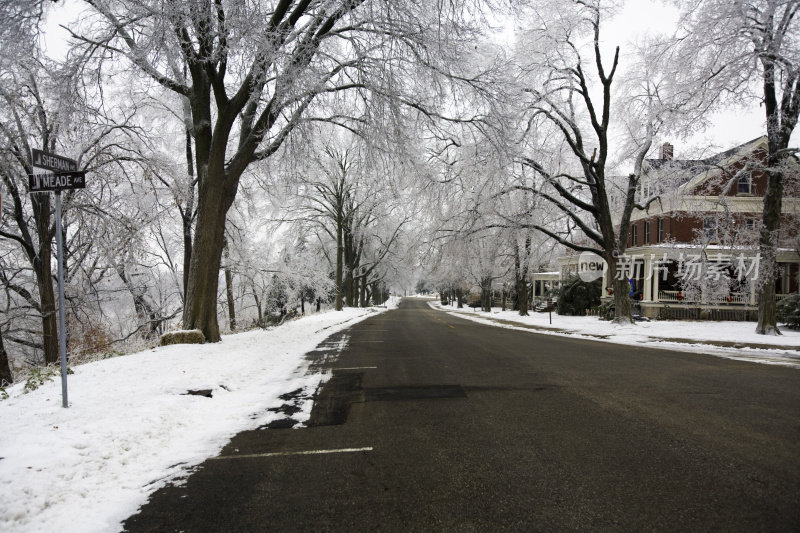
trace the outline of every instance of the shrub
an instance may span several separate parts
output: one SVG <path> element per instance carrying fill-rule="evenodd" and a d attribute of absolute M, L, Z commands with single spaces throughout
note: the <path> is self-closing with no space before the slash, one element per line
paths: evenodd
<path fill-rule="evenodd" d="M 795 294 L 787 297 L 778 302 L 776 308 L 776 314 L 777 320 L 785 324 L 792 329 L 800 329 L 800 294 Z"/>
<path fill-rule="evenodd" d="M 577 277 L 570 277 L 563 285 L 559 293 L 557 305 L 557 310 L 560 315 L 566 315 L 581 316 L 585 315 L 586 310 L 600 305 L 600 295 L 601 289 L 600 284 L 595 281 L 591 282 L 585 282 Z"/>
<path fill-rule="evenodd" d="M 671 320 L 675 317 L 672 309 L 669 305 L 665 305 L 659 309 L 657 317 L 658 320 Z"/>
<path fill-rule="evenodd" d="M 597 314 L 601 320 L 612 320 L 614 317 L 614 301 L 606 301 L 597 306 Z"/>
<path fill-rule="evenodd" d="M 35 390 L 46 383 L 53 380 L 56 376 L 60 376 L 60 366 L 52 364 L 44 367 L 33 367 L 28 374 L 23 391 L 26 394 Z M 68 375 L 75 373 L 68 367 L 67 372 Z"/>

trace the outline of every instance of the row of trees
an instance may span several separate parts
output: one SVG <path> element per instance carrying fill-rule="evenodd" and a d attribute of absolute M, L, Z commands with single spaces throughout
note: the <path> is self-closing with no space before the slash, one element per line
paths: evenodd
<path fill-rule="evenodd" d="M 694 0 L 682 3 L 680 26 L 674 35 L 648 39 L 628 49 L 608 45 L 602 30 L 615 5 L 601 0 L 424 3 L 401 0 L 280 0 L 243 3 L 231 0 L 83 0 L 64 50 L 48 55 L 41 29 L 45 12 L 63 7 L 39 0 L 21 0 L 0 6 L 0 82 L 0 169 L 4 196 L 0 238 L 3 318 L 0 324 L 0 380 L 10 380 L 8 359 L 50 362 L 57 359 L 52 247 L 54 226 L 49 196 L 27 194 L 30 148 L 41 148 L 73 158 L 90 174 L 88 190 L 64 197 L 71 346 L 91 351 L 128 336 L 155 335 L 178 316 L 184 328 L 200 328 L 210 342 L 220 340 L 220 317 L 226 316 L 229 330 L 249 320 L 263 324 L 269 309 L 331 298 L 335 307 L 366 304 L 388 280 L 408 277 L 413 266 L 428 260 L 438 287 L 479 286 L 487 295 L 493 283 L 505 282 L 526 293 L 528 274 L 548 263 L 555 245 L 599 253 L 613 270 L 626 245 L 631 213 L 648 207 L 637 198 L 643 163 L 656 139 L 693 130 L 711 110 L 755 99 L 763 101 L 769 139 L 769 178 L 760 243 L 763 262 L 774 261 L 783 186 L 782 161 L 795 155 L 788 145 L 799 111 L 797 0 Z M 770 270 L 760 287 L 760 333 L 776 332 Z M 519 22 L 512 46 L 506 46 L 491 37 L 492 22 L 515 15 Z M 617 286 L 617 319 L 631 320 L 625 290 Z"/>
<path fill-rule="evenodd" d="M 618 270 L 617 259 L 625 253 L 632 213 L 660 200 L 657 194 L 642 202 L 639 193 L 644 161 L 658 136 L 690 133 L 705 121 L 709 113 L 726 105 L 763 100 L 770 148 L 765 171 L 769 177 L 761 227 L 760 254 L 764 272 L 760 278 L 758 333 L 778 333 L 774 310 L 775 268 L 786 157 L 798 158 L 788 144 L 800 111 L 798 1 L 779 0 L 732 2 L 701 0 L 681 4 L 680 26 L 676 34 L 648 39 L 623 55 L 620 46 L 608 46 L 601 29 L 615 7 L 603 1 L 577 1 L 556 3 L 530 2 L 524 8 L 525 27 L 520 32 L 509 66 L 515 76 L 501 80 L 508 95 L 486 119 L 493 133 L 483 136 L 481 141 L 508 161 L 493 182 L 499 184 L 492 198 L 525 192 L 538 200 L 510 210 L 501 202 L 488 209 L 477 225 L 483 228 L 530 228 L 575 251 L 591 251 L 603 257 L 613 274 Z M 632 321 L 625 276 L 614 276 L 616 321 Z M 475 232 L 473 224 L 455 232 L 448 227 L 445 234 L 458 241 Z M 463 190 L 465 199 L 475 190 L 475 181 Z"/>
<path fill-rule="evenodd" d="M 79 18 L 69 25 L 67 49 L 48 56 L 41 28 L 45 14 L 62 6 L 33 0 L 2 5 L 2 109 L 0 113 L 1 167 L 5 198 L 0 236 L 4 309 L 0 341 L 2 381 L 10 381 L 9 362 L 47 363 L 58 359 L 52 268 L 53 215 L 49 196 L 27 194 L 30 148 L 40 148 L 74 158 L 90 177 L 87 190 L 65 195 L 66 259 L 70 352 L 101 350 L 126 337 L 157 334 L 177 315 L 185 328 L 201 328 L 209 341 L 219 340 L 219 317 L 227 315 L 230 330 L 249 319 L 262 324 L 268 311 L 334 298 L 337 308 L 384 299 L 387 282 L 410 256 L 415 233 L 405 228 L 413 213 L 403 205 L 392 165 L 405 150 L 415 113 L 434 113 L 443 90 L 420 80 L 456 80 L 446 74 L 460 44 L 476 35 L 479 22 L 467 5 L 419 5 L 413 2 L 285 1 L 248 3 L 198 0 L 178 3 L 86 0 Z M 369 148 L 355 146 L 358 139 L 369 140 Z"/>

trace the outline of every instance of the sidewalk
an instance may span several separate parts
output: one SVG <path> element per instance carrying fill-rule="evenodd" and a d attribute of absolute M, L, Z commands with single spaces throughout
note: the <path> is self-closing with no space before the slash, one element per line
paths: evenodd
<path fill-rule="evenodd" d="M 562 316 L 552 312 L 552 325 L 550 313 L 530 311 L 530 316 L 522 317 L 515 311 L 502 311 L 498 308 L 493 308 L 491 314 L 468 308 L 458 309 L 454 306 L 443 306 L 437 301 L 430 301 L 429 306 L 460 317 L 496 326 L 522 330 L 533 330 L 539 333 L 558 335 L 629 345 L 642 344 L 649 347 L 699 353 L 740 360 L 800 368 L 800 332 L 783 328 L 781 336 L 764 336 L 755 333 L 755 322 L 691 321 L 652 321 L 620 326 L 596 317 Z"/>

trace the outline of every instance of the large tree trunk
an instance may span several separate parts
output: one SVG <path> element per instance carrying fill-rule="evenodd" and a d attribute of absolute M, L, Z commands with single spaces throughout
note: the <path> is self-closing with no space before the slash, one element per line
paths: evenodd
<path fill-rule="evenodd" d="M 463 290 L 460 286 L 456 289 L 457 307 L 459 309 L 463 308 Z"/>
<path fill-rule="evenodd" d="M 56 302 L 52 271 L 52 240 L 50 232 L 51 217 L 50 212 L 50 193 L 33 195 L 38 197 L 32 202 L 36 211 L 36 228 L 39 241 L 38 257 L 33 260 L 41 308 L 43 345 L 45 364 L 57 363 L 60 359 L 59 350 Z"/>
<path fill-rule="evenodd" d="M 489 278 L 485 278 L 481 281 L 482 311 L 487 312 L 491 312 L 492 300 L 492 281 L 490 277 Z"/>
<path fill-rule="evenodd" d="M 233 286 L 233 278 L 230 266 L 228 246 L 227 245 L 227 241 L 224 242 L 224 253 L 225 259 L 224 270 L 226 289 L 226 294 L 230 328 L 231 332 L 236 330 L 236 321 Z"/>
<path fill-rule="evenodd" d="M 385 302 L 382 289 L 381 284 L 383 282 L 375 281 L 372 283 L 371 294 L 374 305 L 381 305 Z"/>
<path fill-rule="evenodd" d="M 778 239 L 782 206 L 783 186 L 783 176 L 778 166 L 783 158 L 800 110 L 796 100 L 798 96 L 797 89 L 792 85 L 800 83 L 795 75 L 793 82 L 788 76 L 783 89 L 785 93 L 795 91 L 795 103 L 789 106 L 787 99 L 779 106 L 776 93 L 775 59 L 765 56 L 761 58 L 764 68 L 763 77 L 765 110 L 767 121 L 768 147 L 769 154 L 766 173 L 768 179 L 767 188 L 764 194 L 762 224 L 759 243 L 760 261 L 758 293 L 758 321 L 756 329 L 757 334 L 780 335 L 777 325 L 775 294 L 775 280 Z"/>
<path fill-rule="evenodd" d="M 184 305 L 186 301 L 186 294 L 189 283 L 189 274 L 191 266 L 192 244 L 192 228 L 194 217 L 194 201 L 195 197 L 194 184 L 194 172 L 192 148 L 192 140 L 191 133 L 187 126 L 186 135 L 186 148 L 187 170 L 189 180 L 186 203 L 181 209 L 184 248 L 183 255 L 183 287 Z"/>
<path fill-rule="evenodd" d="M 4 346 L 2 335 L 2 330 L 0 330 L 0 387 L 12 384 L 13 382 L 13 377 L 10 368 L 8 356 Z"/>
<path fill-rule="evenodd" d="M 346 269 L 345 280 L 345 305 L 348 307 L 354 307 L 354 281 L 353 272 L 349 265 Z"/>
<path fill-rule="evenodd" d="M 57 314 L 51 271 L 50 260 L 42 261 L 42 268 L 41 273 L 37 273 L 37 280 L 41 306 L 43 345 L 45 362 L 48 364 L 58 362 L 60 358 L 59 354 Z"/>
<path fill-rule="evenodd" d="M 615 279 L 613 283 L 614 291 L 614 305 L 615 305 L 613 322 L 621 324 L 633 324 L 631 300 L 629 295 L 630 285 L 626 279 Z"/>
<path fill-rule="evenodd" d="M 217 316 L 217 296 L 219 275 L 221 263 L 226 214 L 234 195 L 227 197 L 219 180 L 206 179 L 200 188 L 198 209 L 186 302 L 183 315 L 183 328 L 188 329 L 199 329 L 203 331 L 207 342 L 220 342 L 220 335 Z"/>
<path fill-rule="evenodd" d="M 764 195 L 763 224 L 761 229 L 759 245 L 759 260 L 760 264 L 758 282 L 758 321 L 756 329 L 756 334 L 777 335 L 781 334 L 777 326 L 776 307 L 776 257 L 780 224 L 781 203 L 783 190 L 782 180 L 779 172 L 767 171 L 768 183 L 766 194 Z"/>
<path fill-rule="evenodd" d="M 359 283 L 359 306 L 363 308 L 367 306 L 367 285 L 366 278 L 362 276 Z"/>
<path fill-rule="evenodd" d="M 260 328 L 264 326 L 263 310 L 260 300 L 257 295 L 255 285 L 253 285 L 253 297 L 256 305 L 257 311 L 257 324 Z"/>
<path fill-rule="evenodd" d="M 529 316 L 528 309 L 528 288 L 526 279 L 517 280 L 517 301 L 519 313 L 520 316 Z"/>
<path fill-rule="evenodd" d="M 339 220 L 337 220 L 337 243 L 336 266 L 336 291 L 335 310 L 340 311 L 343 309 L 343 252 L 343 223 L 340 216 Z"/>
<path fill-rule="evenodd" d="M 612 254 L 608 254 L 606 260 L 609 270 L 609 274 L 612 278 L 612 282 L 614 297 L 614 317 L 613 322 L 620 324 L 633 324 L 631 300 L 629 295 L 630 289 L 630 285 L 625 274 L 617 275 L 617 264 L 616 257 Z"/>

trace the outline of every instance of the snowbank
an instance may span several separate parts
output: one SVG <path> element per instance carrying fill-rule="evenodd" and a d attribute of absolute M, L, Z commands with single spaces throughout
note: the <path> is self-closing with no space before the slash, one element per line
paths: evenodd
<path fill-rule="evenodd" d="M 639 322 L 633 325 L 618 325 L 592 317 L 561 316 L 553 312 L 551 325 L 549 314 L 530 311 L 530 316 L 522 317 L 515 311 L 502 311 L 498 308 L 493 308 L 490 314 L 467 308 L 460 309 L 442 305 L 437 301 L 429 302 L 430 306 L 460 317 L 491 325 L 549 334 L 588 338 L 600 341 L 632 345 L 640 344 L 674 350 L 687 351 L 768 364 L 778 364 L 800 368 L 800 332 L 783 328 L 780 337 L 755 334 L 755 323 L 747 322 L 703 321 L 661 321 Z"/>
<path fill-rule="evenodd" d="M 277 396 L 300 388 L 313 392 L 325 376 L 319 374 L 307 375 L 308 362 L 302 357 L 330 335 L 383 310 L 372 308 L 320 313 L 288 323 L 278 328 L 224 336 L 221 343 L 198 345 L 174 345 L 78 366 L 68 378 L 70 409 L 61 408 L 61 386 L 58 378 L 25 395 L 21 383 L 7 390 L 11 398 L 0 402 L 0 530 L 6 533 L 53 530 L 84 532 L 120 530 L 121 522 L 136 511 L 154 491 L 220 451 L 230 437 L 243 430 L 259 427 L 282 415 L 266 411 L 283 403 Z M 211 389 L 213 398 L 186 394 L 188 390 Z"/>

